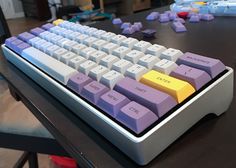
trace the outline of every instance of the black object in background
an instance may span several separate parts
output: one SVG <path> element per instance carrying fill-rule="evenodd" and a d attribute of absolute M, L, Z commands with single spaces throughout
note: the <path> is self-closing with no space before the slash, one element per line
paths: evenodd
<path fill-rule="evenodd" d="M 0 6 L 0 44 L 2 44 L 5 40 L 7 38 L 11 36 L 7 23 L 1 8 Z"/>

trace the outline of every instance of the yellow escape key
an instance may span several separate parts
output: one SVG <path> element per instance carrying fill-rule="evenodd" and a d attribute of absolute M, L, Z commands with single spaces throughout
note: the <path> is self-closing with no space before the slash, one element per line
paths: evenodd
<path fill-rule="evenodd" d="M 143 75 L 140 81 L 140 82 L 156 89 L 164 92 L 172 96 L 176 99 L 179 104 L 193 93 L 195 92 L 195 91 L 194 87 L 189 84 L 189 83 L 175 78 L 158 72 L 154 70 L 152 70 L 147 73 Z"/>
<path fill-rule="evenodd" d="M 64 21 L 65 20 L 60 19 L 56 19 L 58 20 L 53 21 L 53 24 L 57 26 L 58 25 Z"/>

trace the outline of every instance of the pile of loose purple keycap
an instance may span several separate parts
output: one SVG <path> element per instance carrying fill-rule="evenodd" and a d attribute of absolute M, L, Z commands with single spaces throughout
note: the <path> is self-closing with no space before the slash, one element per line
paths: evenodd
<path fill-rule="evenodd" d="M 150 21 L 154 21 L 158 20 L 161 23 L 166 23 L 172 21 L 171 27 L 172 27 L 175 32 L 186 32 L 187 30 L 184 24 L 185 24 L 185 19 L 179 17 L 177 13 L 175 12 L 169 11 L 165 11 L 165 12 L 160 14 L 159 12 L 151 12 L 146 18 L 146 20 Z M 200 20 L 206 21 L 210 21 L 214 19 L 214 16 L 210 14 L 199 14 L 192 12 L 190 12 L 187 17 L 188 18 L 190 23 L 196 23 L 200 22 Z"/>
<path fill-rule="evenodd" d="M 122 34 L 129 35 L 130 35 L 136 32 L 140 32 L 143 27 L 142 23 L 140 22 L 134 22 L 134 24 L 132 24 L 129 22 L 121 22 L 123 21 L 119 18 L 114 18 L 116 19 L 113 19 L 112 23 L 115 25 L 119 25 L 122 30 Z M 150 37 L 155 36 L 153 35 L 157 32 L 156 31 L 155 29 L 146 29 L 142 31 L 143 35 L 146 37 Z"/>

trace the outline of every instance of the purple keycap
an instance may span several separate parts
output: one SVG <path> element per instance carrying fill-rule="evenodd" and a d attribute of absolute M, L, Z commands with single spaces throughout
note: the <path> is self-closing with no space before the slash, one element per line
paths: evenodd
<path fill-rule="evenodd" d="M 77 93 L 80 93 L 83 87 L 93 81 L 90 77 L 87 76 L 82 73 L 78 72 L 78 73 L 71 77 L 70 78 L 67 84 L 67 88 L 68 87 Z"/>
<path fill-rule="evenodd" d="M 146 20 L 152 21 L 158 19 L 159 15 L 159 12 L 153 12 L 149 14 L 146 18 Z"/>
<path fill-rule="evenodd" d="M 112 23 L 115 25 L 120 24 L 122 24 L 122 20 L 120 18 L 117 18 L 113 19 Z"/>
<path fill-rule="evenodd" d="M 132 25 L 130 28 L 134 30 L 136 33 L 136 31 L 140 31 L 140 29 L 138 25 Z"/>
<path fill-rule="evenodd" d="M 141 29 L 143 28 L 142 22 L 136 22 L 133 24 L 139 27 L 139 29 Z"/>
<path fill-rule="evenodd" d="M 198 90 L 204 85 L 211 80 L 211 77 L 206 72 L 199 69 L 198 69 L 188 66 L 182 64 L 182 65 L 179 66 L 174 70 L 169 75 L 179 79 L 189 82 L 196 90 Z"/>
<path fill-rule="evenodd" d="M 187 18 L 189 18 L 193 15 L 197 15 L 196 14 L 195 12 L 189 12 L 187 16 Z"/>
<path fill-rule="evenodd" d="M 23 50 L 29 47 L 30 47 L 30 45 L 24 42 L 20 43 L 20 44 L 16 46 L 14 51 L 18 53 L 19 54 L 21 54 Z"/>
<path fill-rule="evenodd" d="M 159 22 L 164 23 L 165 22 L 169 22 L 170 20 L 168 16 L 168 14 L 160 14 L 159 18 Z"/>
<path fill-rule="evenodd" d="M 179 33 L 180 32 L 186 32 L 187 30 L 185 26 L 180 22 L 174 22 L 176 21 L 172 22 L 171 26 L 175 32 Z"/>
<path fill-rule="evenodd" d="M 116 117 L 117 115 L 117 114 L 122 107 L 130 102 L 130 100 L 128 98 L 121 94 L 113 90 L 111 90 L 109 91 L 101 96 L 101 97 L 98 101 L 97 105 L 108 114 L 112 116 L 112 117 Z"/>
<path fill-rule="evenodd" d="M 177 62 L 176 62 L 178 65 L 183 64 L 196 68 L 200 69 L 206 72 L 213 78 L 217 76 L 220 73 L 225 70 L 226 67 L 225 66 L 220 60 L 207 57 L 195 54 L 189 52 L 185 53 L 185 54 L 178 58 Z"/>
<path fill-rule="evenodd" d="M 119 121 L 132 130 L 136 133 L 138 134 L 140 133 L 153 123 L 158 120 L 158 117 L 151 111 L 147 108 L 133 101 L 131 102 L 122 108 L 120 110 L 116 118 Z"/>
<path fill-rule="evenodd" d="M 35 28 L 30 30 L 31 33 L 37 36 L 39 36 L 39 34 L 45 31 L 44 29 L 37 27 Z"/>
<path fill-rule="evenodd" d="M 27 42 L 31 39 L 35 37 L 33 34 L 26 32 L 19 34 L 18 37 L 20 39 L 26 42 Z"/>
<path fill-rule="evenodd" d="M 165 11 L 164 14 L 170 15 L 168 14 L 173 13 L 172 11 L 168 10 L 169 11 Z"/>
<path fill-rule="evenodd" d="M 168 16 L 171 21 L 172 21 L 178 17 L 176 13 L 172 12 L 171 13 L 170 12 Z"/>
<path fill-rule="evenodd" d="M 89 101 L 95 104 L 96 104 L 99 98 L 108 91 L 109 91 L 109 87 L 108 89 L 105 85 L 98 83 L 100 82 L 94 81 L 93 81 L 82 88 L 81 95 Z"/>
<path fill-rule="evenodd" d="M 18 45 L 22 43 L 23 43 L 23 41 L 18 39 L 16 39 L 14 40 L 10 42 L 9 42 L 7 46 L 13 50 L 16 51 Z"/>
<path fill-rule="evenodd" d="M 179 22 L 183 24 L 185 24 L 185 20 L 182 18 L 176 18 L 175 17 L 174 22 Z"/>
<path fill-rule="evenodd" d="M 54 27 L 54 25 L 50 23 L 46 23 L 48 24 L 44 24 L 42 27 L 43 29 L 48 30 L 53 27 Z"/>
<path fill-rule="evenodd" d="M 122 32 L 122 34 L 130 35 L 134 33 L 135 31 L 133 28 L 129 27 L 127 28 L 125 28 Z"/>
<path fill-rule="evenodd" d="M 194 15 L 192 15 L 189 20 L 189 22 L 194 23 L 198 23 L 200 21 L 200 17 L 196 14 Z"/>
<path fill-rule="evenodd" d="M 155 29 L 147 29 L 143 31 L 142 32 L 145 37 L 153 37 L 155 35 L 156 31 Z"/>
<path fill-rule="evenodd" d="M 201 20 L 210 21 L 214 19 L 214 16 L 211 14 L 202 14 L 201 16 Z"/>
<path fill-rule="evenodd" d="M 126 77 L 121 80 L 115 85 L 114 90 L 124 95 L 130 99 L 130 100 L 135 101 L 147 107 L 154 112 L 157 116 L 161 117 L 162 116 L 171 109 L 177 104 L 174 98 L 165 93 L 150 87 L 127 77 Z"/>
<path fill-rule="evenodd" d="M 121 25 L 121 29 L 123 29 L 131 27 L 131 23 L 127 22 L 125 22 Z"/>
<path fill-rule="evenodd" d="M 14 37 L 7 38 L 5 41 L 5 45 L 9 47 L 10 47 L 12 42 L 18 39 L 16 38 L 18 37 L 12 36 Z"/>

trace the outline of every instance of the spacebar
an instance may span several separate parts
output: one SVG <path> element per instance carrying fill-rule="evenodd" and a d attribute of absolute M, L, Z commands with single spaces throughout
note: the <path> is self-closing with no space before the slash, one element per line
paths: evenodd
<path fill-rule="evenodd" d="M 77 72 L 76 70 L 72 68 L 53 58 L 37 49 L 32 47 L 30 47 L 22 51 L 22 53 L 21 56 L 40 69 L 45 72 L 49 75 L 54 78 L 58 81 L 65 85 L 66 85 L 70 77 L 76 74 Z"/>

